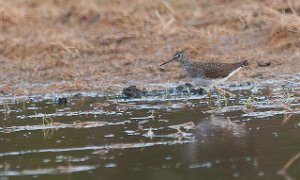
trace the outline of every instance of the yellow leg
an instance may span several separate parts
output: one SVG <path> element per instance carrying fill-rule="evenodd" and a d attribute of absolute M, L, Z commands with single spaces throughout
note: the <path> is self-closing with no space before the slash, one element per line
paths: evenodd
<path fill-rule="evenodd" d="M 209 91 L 208 94 L 208 98 L 211 99 L 211 91 Z"/>
<path fill-rule="evenodd" d="M 212 88 L 206 87 L 200 87 L 202 88 L 206 91 L 208 95 L 207 95 L 210 100 L 211 98 L 211 94 L 212 96 L 211 89 Z"/>
<path fill-rule="evenodd" d="M 224 96 L 227 94 L 229 94 L 231 96 L 236 96 L 236 95 L 230 92 L 225 90 L 226 89 L 217 88 L 219 87 L 215 86 L 214 87 L 217 91 L 220 96 L 220 92 L 223 92 Z"/>

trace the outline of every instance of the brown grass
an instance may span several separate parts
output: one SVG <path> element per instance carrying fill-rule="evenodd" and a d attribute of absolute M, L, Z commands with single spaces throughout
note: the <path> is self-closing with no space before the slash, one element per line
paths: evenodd
<path fill-rule="evenodd" d="M 242 58 L 250 61 L 251 66 L 237 76 L 245 78 L 254 77 L 261 73 L 266 77 L 288 73 L 292 74 L 300 71 L 299 63 L 300 33 L 300 1 L 294 0 L 205 0 L 191 0 L 187 2 L 176 0 L 161 0 L 155 1 L 137 0 L 115 1 L 105 0 L 12 0 L 8 1 L 0 0 L 0 60 L 2 64 L 0 68 L 1 78 L 0 92 L 17 94 L 87 90 L 112 91 L 118 89 L 114 85 L 127 83 L 132 81 L 142 83 L 154 82 L 177 81 L 185 77 L 178 64 L 169 65 L 163 68 L 157 66 L 178 49 L 186 49 L 194 60 L 203 61 L 217 61 L 232 62 Z M 257 69 L 256 60 L 272 61 L 272 66 L 264 69 Z"/>

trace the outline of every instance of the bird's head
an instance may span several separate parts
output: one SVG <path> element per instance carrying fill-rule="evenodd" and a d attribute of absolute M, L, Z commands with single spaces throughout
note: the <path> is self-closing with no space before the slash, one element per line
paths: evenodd
<path fill-rule="evenodd" d="M 162 66 L 173 61 L 183 62 L 187 61 L 188 58 L 186 57 L 188 56 L 186 52 L 184 51 L 177 51 L 177 52 L 173 54 L 173 56 L 169 59 L 170 60 L 160 65 L 161 66 Z"/>

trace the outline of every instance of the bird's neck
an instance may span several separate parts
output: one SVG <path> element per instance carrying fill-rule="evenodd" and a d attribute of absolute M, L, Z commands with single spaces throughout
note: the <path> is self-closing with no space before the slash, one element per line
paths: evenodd
<path fill-rule="evenodd" d="M 190 66 L 190 61 L 189 63 L 188 57 L 183 57 L 180 61 L 185 68 L 189 68 Z"/>

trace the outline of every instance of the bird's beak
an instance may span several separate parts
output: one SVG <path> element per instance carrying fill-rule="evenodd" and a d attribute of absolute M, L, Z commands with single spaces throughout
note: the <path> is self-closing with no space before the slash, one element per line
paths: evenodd
<path fill-rule="evenodd" d="M 173 61 L 174 60 L 176 59 L 173 58 L 168 61 L 160 65 L 161 66 L 162 66 Z"/>

